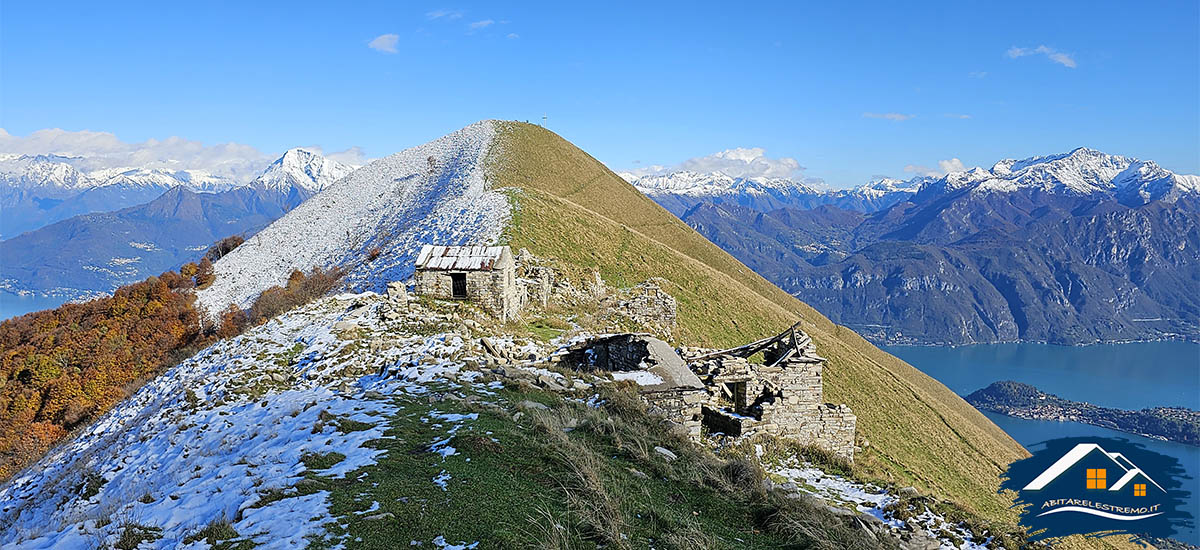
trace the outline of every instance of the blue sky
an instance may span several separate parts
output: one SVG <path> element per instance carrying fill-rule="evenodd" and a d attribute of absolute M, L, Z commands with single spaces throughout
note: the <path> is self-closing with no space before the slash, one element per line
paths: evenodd
<path fill-rule="evenodd" d="M 4 2 L 0 8 L 0 127 L 18 137 L 46 128 L 111 132 L 126 143 L 177 136 L 210 144 L 236 141 L 273 154 L 296 145 L 318 145 L 331 152 L 359 146 L 368 157 L 382 156 L 445 134 L 480 118 L 549 119 L 549 127 L 617 170 L 678 163 L 735 147 L 762 147 L 769 157 L 795 158 L 809 176 L 839 187 L 859 184 L 876 175 L 907 177 L 951 159 L 986 167 L 999 158 L 1055 153 L 1082 146 L 1149 159 L 1177 172 L 1200 173 L 1200 2 L 1088 2 L 1015 3 L 792 3 L 769 5 L 550 2 L 503 6 L 486 3 L 186 3 L 116 3 Z"/>

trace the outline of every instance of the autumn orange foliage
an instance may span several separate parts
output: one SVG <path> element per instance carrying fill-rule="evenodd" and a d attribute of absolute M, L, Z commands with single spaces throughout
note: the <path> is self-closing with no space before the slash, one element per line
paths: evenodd
<path fill-rule="evenodd" d="M 205 258 L 200 265 L 188 264 L 178 273 L 170 272 L 116 290 L 113 296 L 24 315 L 0 323 L 0 481 L 38 458 L 73 429 L 87 424 L 171 365 L 220 338 L 227 338 L 330 291 L 341 277 L 340 270 L 293 272 L 286 285 L 273 287 L 262 294 L 247 313 L 234 305 L 224 311 L 217 326 L 204 327 L 191 287 L 211 282 L 212 264 Z"/>
<path fill-rule="evenodd" d="M 101 414 L 176 357 L 177 352 L 206 340 L 192 294 L 175 290 L 189 285 L 187 280 L 175 272 L 117 289 L 113 296 L 29 314 L 0 323 L 0 480 L 9 477 L 16 469 L 34 459 L 71 430 Z"/>

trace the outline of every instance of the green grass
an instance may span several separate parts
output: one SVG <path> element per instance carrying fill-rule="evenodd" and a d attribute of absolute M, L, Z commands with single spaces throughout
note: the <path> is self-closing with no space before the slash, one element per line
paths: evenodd
<path fill-rule="evenodd" d="M 858 531 L 821 509 L 806 508 L 763 492 L 760 471 L 739 459 L 723 460 L 695 446 L 660 418 L 648 416 L 636 395 L 615 390 L 603 408 L 592 408 L 552 392 L 510 386 L 491 396 L 447 387 L 431 387 L 433 395 L 458 391 L 465 400 L 432 400 L 425 396 L 393 397 L 400 411 L 389 420 L 388 437 L 368 443 L 387 452 L 375 464 L 350 473 L 340 480 L 323 475 L 314 467 L 296 487 L 263 495 L 267 503 L 320 490 L 329 491 L 333 521 L 326 525 L 327 535 L 310 539 L 309 548 L 329 548 L 341 542 L 348 548 L 397 548 L 418 540 L 428 545 L 439 535 L 451 543 L 480 541 L 480 548 L 804 548 L 875 548 Z M 429 443 L 444 438 L 450 423 L 440 426 L 428 416 L 432 412 L 478 414 L 478 419 L 467 422 L 449 442 L 459 453 L 445 458 L 429 450 Z M 516 403 L 527 400 L 543 403 L 550 409 L 525 412 L 515 421 Z M 651 449 L 657 444 L 674 450 L 680 458 L 669 463 Z M 449 475 L 445 491 L 433 482 L 440 475 Z M 808 531 L 789 530 L 788 522 L 805 525 Z M 811 540 L 815 528 L 823 542 Z"/>
<path fill-rule="evenodd" d="M 541 317 L 530 321 L 526 324 L 527 331 L 534 337 L 544 342 L 548 342 L 561 335 L 570 328 L 570 325 L 557 319 Z"/>
<path fill-rule="evenodd" d="M 213 550 L 248 550 L 255 546 L 253 542 L 242 538 L 227 518 L 221 518 L 214 520 L 196 532 L 183 539 L 183 544 L 190 544 L 200 541 L 205 541 Z"/>
<path fill-rule="evenodd" d="M 664 289 L 678 299 L 679 322 L 675 343 L 719 347 L 736 345 L 780 332 L 798 320 L 815 341 L 819 355 L 829 359 L 825 372 L 825 401 L 850 404 L 858 419 L 859 443 L 869 442 L 869 448 L 856 457 L 855 472 L 864 477 L 902 486 L 910 485 L 994 521 L 1016 522 L 1010 496 L 998 495 L 999 476 L 1008 463 L 1028 453 L 992 422 L 936 380 L 875 347 L 848 328 L 841 327 L 756 274 L 650 200 L 590 156 L 541 126 L 503 121 L 489 166 L 488 183 L 507 192 L 514 205 L 514 219 L 501 237 L 515 249 L 525 247 L 537 256 L 555 261 L 569 279 L 582 282 L 597 270 L 609 285 L 628 287 L 655 276 L 667 280 Z M 1108 541 L 1068 542 L 1083 547 L 1106 546 Z"/>
<path fill-rule="evenodd" d="M 161 528 L 153 527 L 128 522 L 121 525 L 121 531 L 117 541 L 113 545 L 118 550 L 135 550 L 141 543 L 146 542 L 154 541 L 161 538 Z"/>

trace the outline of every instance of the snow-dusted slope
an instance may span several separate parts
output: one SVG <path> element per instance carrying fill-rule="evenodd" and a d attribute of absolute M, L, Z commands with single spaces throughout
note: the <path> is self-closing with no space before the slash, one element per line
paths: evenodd
<path fill-rule="evenodd" d="M 288 213 L 216 263 L 216 280 L 212 286 L 199 292 L 199 303 L 212 314 L 232 304 L 247 307 L 264 289 L 285 283 L 291 271 L 339 266 L 345 269 L 347 286 L 360 289 L 381 289 L 387 281 L 407 279 L 412 273 L 413 259 L 421 244 L 492 244 L 498 239 L 511 211 L 506 196 L 489 188 L 485 180 L 484 163 L 494 137 L 493 121 L 482 121 L 429 143 L 380 159 L 350 174 Z M 377 247 L 380 254 L 368 254 Z"/>
<path fill-rule="evenodd" d="M 337 162 L 305 149 L 294 148 L 287 151 L 283 156 L 272 163 L 252 184 L 287 194 L 293 188 L 298 188 L 313 194 L 321 191 L 352 172 L 355 167 Z"/>
<path fill-rule="evenodd" d="M 393 397 L 425 394 L 427 383 L 456 375 L 461 366 L 462 337 L 451 332 L 428 336 L 388 333 L 388 348 L 367 353 L 355 340 L 341 338 L 333 328 L 339 321 L 354 322 L 365 331 L 382 334 L 385 329 L 376 311 L 377 296 L 331 297 L 290 312 L 243 335 L 216 343 L 151 381 L 72 440 L 50 452 L 40 462 L 0 486 L 0 548 L 29 550 L 112 548 L 128 522 L 155 528 L 153 540 L 138 547 L 159 549 L 210 548 L 202 539 L 185 543 L 187 536 L 222 517 L 259 548 L 302 548 L 310 535 L 322 537 L 330 517 L 327 491 L 273 500 L 271 494 L 292 490 L 305 475 L 304 454 L 336 451 L 346 457 L 320 474 L 339 478 L 363 466 L 374 464 L 383 451 L 363 444 L 384 437 L 387 417 L 397 412 Z M 357 432 L 337 429 L 341 418 L 363 424 Z M 372 304 L 345 314 L 349 302 Z"/>

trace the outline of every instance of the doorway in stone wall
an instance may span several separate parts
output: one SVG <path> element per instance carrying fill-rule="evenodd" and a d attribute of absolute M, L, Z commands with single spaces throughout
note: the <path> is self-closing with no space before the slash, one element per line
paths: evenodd
<path fill-rule="evenodd" d="M 466 274 L 462 273 L 452 273 L 450 274 L 452 286 L 452 297 L 456 299 L 463 299 L 467 298 L 467 293 Z"/>

